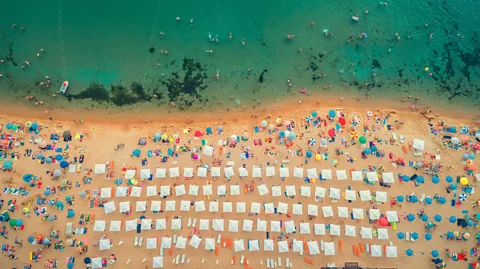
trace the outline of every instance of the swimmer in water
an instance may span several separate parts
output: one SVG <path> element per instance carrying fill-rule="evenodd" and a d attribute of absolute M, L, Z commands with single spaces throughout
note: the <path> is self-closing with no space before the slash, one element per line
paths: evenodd
<path fill-rule="evenodd" d="M 213 53 L 213 50 L 206 50 L 207 53 Z"/>
<path fill-rule="evenodd" d="M 233 39 L 233 36 L 232 32 L 230 32 L 229 37 L 228 39 L 231 40 Z"/>
<path fill-rule="evenodd" d="M 293 39 L 294 37 L 294 35 L 288 35 L 287 33 L 286 38 L 289 39 Z"/>

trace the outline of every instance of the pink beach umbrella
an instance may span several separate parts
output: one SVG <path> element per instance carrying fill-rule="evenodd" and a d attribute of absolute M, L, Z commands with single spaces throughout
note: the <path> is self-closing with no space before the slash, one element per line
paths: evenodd
<path fill-rule="evenodd" d="M 285 127 L 286 126 L 290 126 L 291 125 L 291 121 L 287 120 L 284 122 Z"/>
<path fill-rule="evenodd" d="M 194 160 L 198 160 L 199 156 L 198 154 L 193 154 L 193 158 Z"/>

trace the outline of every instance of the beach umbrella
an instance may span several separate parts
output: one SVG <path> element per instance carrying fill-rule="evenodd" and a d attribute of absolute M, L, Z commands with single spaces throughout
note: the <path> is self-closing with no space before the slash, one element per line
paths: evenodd
<path fill-rule="evenodd" d="M 42 153 L 38 153 L 37 155 L 37 159 L 41 159 L 39 160 L 44 159 L 44 155 Z"/>
<path fill-rule="evenodd" d="M 85 191 L 81 191 L 80 193 L 80 197 L 83 198 L 87 197 L 86 196 L 86 192 Z"/>
<path fill-rule="evenodd" d="M 438 202 L 441 204 L 445 204 L 446 202 L 446 198 L 442 196 L 438 199 Z"/>
<path fill-rule="evenodd" d="M 434 184 L 438 184 L 440 180 L 439 179 L 438 175 L 434 175 L 432 178 L 432 183 Z"/>
<path fill-rule="evenodd" d="M 223 127 L 220 125 L 221 126 L 217 126 L 217 130 L 219 131 L 223 131 Z"/>
<path fill-rule="evenodd" d="M 62 137 L 65 138 L 71 137 L 71 132 L 68 130 L 67 130 L 63 132 Z"/>
<path fill-rule="evenodd" d="M 25 174 L 23 177 L 24 182 L 28 183 L 32 181 L 31 180 L 33 179 L 33 176 L 30 174 Z"/>
<path fill-rule="evenodd" d="M 334 136 L 335 138 L 335 130 L 333 129 L 329 129 L 328 131 L 328 135 L 333 138 Z"/>
<path fill-rule="evenodd" d="M 451 140 L 451 141 L 454 145 L 458 145 L 460 142 L 459 138 L 455 137 L 454 136 Z"/>
<path fill-rule="evenodd" d="M 230 136 L 230 140 L 235 141 L 237 141 L 238 138 L 237 135 L 233 134 Z"/>
<path fill-rule="evenodd" d="M 55 177 L 59 177 L 61 175 L 61 171 L 59 169 L 55 169 L 54 171 L 54 175 Z"/>
<path fill-rule="evenodd" d="M 155 141 L 159 141 L 161 138 L 161 134 L 157 132 L 157 133 L 154 134 L 154 139 Z"/>
<path fill-rule="evenodd" d="M 384 226 L 384 227 L 389 225 L 388 219 L 384 216 L 383 216 L 381 217 L 380 217 L 378 221 L 379 225 Z"/>
<path fill-rule="evenodd" d="M 403 240 L 405 238 L 405 234 L 402 232 L 398 232 L 397 234 L 397 238 L 401 240 Z"/>
<path fill-rule="evenodd" d="M 67 269 L 73 269 L 74 267 L 74 263 L 70 263 L 70 261 L 67 265 Z"/>
<path fill-rule="evenodd" d="M 432 204 L 432 198 L 428 197 L 424 200 L 424 202 L 427 206 L 428 205 Z"/>
<path fill-rule="evenodd" d="M 467 226 L 472 227 L 474 226 L 474 224 L 473 220 L 469 219 L 467 222 Z"/>
<path fill-rule="evenodd" d="M 417 232 L 413 232 L 411 235 L 411 237 L 413 240 L 417 240 L 419 237 L 418 233 Z"/>
<path fill-rule="evenodd" d="M 15 224 L 17 227 L 21 227 L 23 225 L 23 221 L 21 219 L 17 219 L 15 223 Z"/>
<path fill-rule="evenodd" d="M 31 243 L 35 242 L 35 237 L 33 236 L 28 236 L 28 239 L 27 239 L 29 243 L 33 244 Z"/>
<path fill-rule="evenodd" d="M 327 147 L 328 143 L 327 139 L 323 138 L 321 138 L 320 143 L 321 146 L 323 147 Z"/>
<path fill-rule="evenodd" d="M 469 159 L 469 155 L 466 153 L 465 152 L 462 156 L 463 160 L 468 160 Z"/>
<path fill-rule="evenodd" d="M 452 223 L 456 223 L 457 219 L 455 216 L 450 216 L 449 218 L 449 222 Z"/>
<path fill-rule="evenodd" d="M 364 136 L 360 136 L 359 141 L 361 144 L 365 144 L 367 141 L 365 137 Z"/>
<path fill-rule="evenodd" d="M 60 166 L 62 168 L 67 168 L 69 164 L 67 161 L 61 161 Z"/>
<path fill-rule="evenodd" d="M 408 214 L 407 218 L 409 222 L 410 220 L 412 223 L 415 219 L 415 218 L 414 214 L 410 214 L 412 213 Z"/>
<path fill-rule="evenodd" d="M 406 255 L 409 256 L 413 256 L 414 253 L 412 249 L 411 250 L 410 248 L 406 250 Z"/>
<path fill-rule="evenodd" d="M 340 125 L 344 126 L 346 124 L 346 120 L 343 118 L 339 118 L 338 121 L 340 124 Z"/>
<path fill-rule="evenodd" d="M 211 127 L 207 127 L 206 130 L 206 134 L 209 135 L 207 134 L 212 134 L 213 131 Z"/>
<path fill-rule="evenodd" d="M 146 139 L 143 139 L 143 138 L 139 140 L 138 144 L 142 145 L 146 145 L 147 143 Z"/>
<path fill-rule="evenodd" d="M 419 176 L 416 178 L 416 182 L 420 184 L 423 184 L 424 182 L 424 177 L 423 176 Z"/>
<path fill-rule="evenodd" d="M 446 179 L 447 184 L 448 183 L 452 183 L 453 181 L 453 177 L 451 176 L 447 176 Z"/>
<path fill-rule="evenodd" d="M 430 241 L 432 238 L 432 234 L 430 233 L 426 233 L 425 236 L 424 236 L 427 241 Z"/>
<path fill-rule="evenodd" d="M 397 201 L 401 203 L 402 202 L 404 202 L 404 196 L 400 195 L 397 196 Z"/>
<path fill-rule="evenodd" d="M 467 179 L 469 178 L 463 177 L 461 178 L 460 179 L 460 184 L 464 185 L 462 186 L 468 185 L 469 180 Z"/>
<path fill-rule="evenodd" d="M 402 176 L 402 181 L 405 182 L 409 182 L 410 178 L 409 176 L 405 175 Z"/>
<path fill-rule="evenodd" d="M 42 241 L 42 244 L 45 245 L 49 245 L 51 242 L 49 238 L 45 237 L 44 237 Z"/>
<path fill-rule="evenodd" d="M 310 150 L 306 152 L 306 156 L 307 158 L 311 158 L 313 154 L 311 150 Z"/>
<path fill-rule="evenodd" d="M 365 148 L 364 150 L 364 154 L 368 155 L 371 154 L 371 150 L 369 148 Z"/>
<path fill-rule="evenodd" d="M 447 239 L 451 239 L 454 238 L 454 232 L 450 231 L 448 232 L 447 233 Z"/>
<path fill-rule="evenodd" d="M 316 144 L 316 140 L 314 138 L 310 138 L 308 142 L 308 146 L 314 146 Z"/>
<path fill-rule="evenodd" d="M 45 161 L 47 164 L 51 164 L 53 160 L 51 159 L 53 158 L 47 157 L 45 160 Z"/>
<path fill-rule="evenodd" d="M 279 137 L 281 138 L 285 137 L 286 134 L 284 130 L 281 130 L 279 133 Z"/>
<path fill-rule="evenodd" d="M 263 120 L 261 123 L 261 127 L 265 128 L 266 126 L 267 128 L 268 122 L 265 120 Z"/>
<path fill-rule="evenodd" d="M 422 221 L 427 222 L 428 220 L 429 219 L 427 214 L 422 214 L 420 218 L 421 218 Z"/>
<path fill-rule="evenodd" d="M 7 123 L 6 126 L 6 127 L 8 130 L 12 129 L 12 124 L 11 123 Z"/>
<path fill-rule="evenodd" d="M 91 261 L 90 257 L 86 257 L 85 259 L 84 257 L 84 263 L 86 264 L 90 264 L 91 262 Z"/>
<path fill-rule="evenodd" d="M 466 201 L 467 199 L 467 197 L 465 193 L 461 193 L 459 196 L 459 200 L 462 201 Z"/>
<path fill-rule="evenodd" d="M 297 136 L 295 132 L 290 132 L 289 135 L 288 139 L 289 137 L 289 140 L 294 140 Z"/>
<path fill-rule="evenodd" d="M 196 137 L 200 137 L 204 135 L 203 134 L 201 131 L 198 130 L 194 132 L 194 136 Z"/>
<path fill-rule="evenodd" d="M 30 128 L 33 130 L 37 130 L 38 128 L 38 123 L 34 122 L 32 123 Z"/>
<path fill-rule="evenodd" d="M 455 183 L 451 183 L 450 186 L 451 189 L 453 190 L 457 190 L 457 185 Z"/>
<path fill-rule="evenodd" d="M 306 122 L 309 123 L 311 122 L 312 118 L 309 114 L 307 117 L 306 115 Z"/>
<path fill-rule="evenodd" d="M 193 154 L 193 156 L 192 156 L 194 160 L 198 160 L 199 156 L 198 154 Z"/>
<path fill-rule="evenodd" d="M 69 209 L 67 212 L 67 218 L 73 218 L 75 215 L 75 211 L 73 209 Z"/>
<path fill-rule="evenodd" d="M 13 163 L 11 161 L 7 160 L 8 161 L 4 161 L 3 168 L 7 170 L 11 170 L 13 167 Z"/>
<path fill-rule="evenodd" d="M 474 160 L 476 157 L 475 153 L 470 153 L 469 155 L 469 159 Z"/>
<path fill-rule="evenodd" d="M 316 118 L 318 115 L 317 111 L 312 111 L 311 113 L 312 117 Z"/>
<path fill-rule="evenodd" d="M 376 152 L 377 151 L 377 147 L 373 145 L 370 147 L 370 148 L 372 152 Z"/>
<path fill-rule="evenodd" d="M 442 216 L 437 214 L 434 216 L 434 220 L 438 222 L 441 222 L 442 220 Z"/>
<path fill-rule="evenodd" d="M 67 196 L 66 195 L 65 200 L 67 203 L 71 201 L 72 200 L 71 196 Z"/>
<path fill-rule="evenodd" d="M 476 220 L 480 220 L 480 212 L 476 214 L 475 217 Z"/>
<path fill-rule="evenodd" d="M 56 162 L 57 161 L 59 161 L 63 160 L 63 156 L 61 154 L 57 154 L 55 157 Z"/>
<path fill-rule="evenodd" d="M 16 220 L 14 219 L 10 219 L 9 221 L 9 225 L 12 227 L 16 226 Z"/>
<path fill-rule="evenodd" d="M 439 256 L 439 252 L 436 250 L 432 250 L 431 253 L 432 257 L 437 258 Z"/>
<path fill-rule="evenodd" d="M 45 188 L 44 195 L 47 196 L 51 195 L 51 190 L 47 188 L 46 190 Z"/>
<path fill-rule="evenodd" d="M 415 203 L 419 202 L 418 201 L 418 197 L 416 195 L 412 195 L 411 197 L 410 195 L 410 202 Z"/>
<path fill-rule="evenodd" d="M 55 206 L 60 208 L 64 206 L 62 202 L 59 200 L 55 202 Z"/>
<path fill-rule="evenodd" d="M 335 109 L 334 111 L 333 109 L 328 112 L 328 113 L 330 117 L 334 118 L 336 115 Z"/>
<path fill-rule="evenodd" d="M 140 149 L 135 149 L 134 151 L 133 149 L 132 156 L 135 157 L 140 157 L 141 152 Z"/>
<path fill-rule="evenodd" d="M 49 221 L 52 222 L 56 220 L 56 216 L 54 215 L 49 215 L 48 218 Z"/>
<path fill-rule="evenodd" d="M 315 159 L 318 161 L 322 159 L 320 158 L 322 158 L 320 154 L 317 153 L 315 157 Z"/>

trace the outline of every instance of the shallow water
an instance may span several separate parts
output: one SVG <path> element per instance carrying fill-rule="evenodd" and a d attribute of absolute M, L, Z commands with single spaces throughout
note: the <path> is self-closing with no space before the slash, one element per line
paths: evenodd
<path fill-rule="evenodd" d="M 306 88 L 309 93 L 339 94 L 343 95 L 354 94 L 395 97 L 411 95 L 446 103 L 476 105 L 480 104 L 480 41 L 477 33 L 480 20 L 480 4 L 472 0 L 438 1 L 421 1 L 411 0 L 388 2 L 388 7 L 371 0 L 307 1 L 255 1 L 251 0 L 228 2 L 214 0 L 196 1 L 162 1 L 146 0 L 139 3 L 128 1 L 68 1 L 64 0 L 44 1 L 31 0 L 17 2 L 1 1 L 0 8 L 9 11 L 0 17 L 0 55 L 5 61 L 0 67 L 0 89 L 9 97 L 31 94 L 48 101 L 68 105 L 78 103 L 74 96 L 84 91 L 93 83 L 101 84 L 109 91 L 112 85 L 129 87 L 133 82 L 141 84 L 140 92 L 121 89 L 126 94 L 106 100 L 105 104 L 121 105 L 146 100 L 162 106 L 173 100 L 181 107 L 209 107 L 222 100 L 243 105 L 259 100 L 273 100 L 298 94 L 300 88 Z M 51 97 L 65 79 L 70 81 L 70 104 L 65 97 Z M 48 74 L 52 80 L 50 87 L 39 86 Z M 209 41 L 209 33 L 214 39 L 218 34 L 218 43 Z M 32 66 L 22 69 L 23 61 L 28 61 Z M 356 23 L 351 17 L 358 14 L 361 19 Z M 327 29 L 334 35 L 329 37 L 322 32 Z M 357 36 L 364 32 L 369 37 L 361 39 Z M 286 34 L 295 35 L 292 40 L 286 39 Z M 218 71 L 220 79 L 213 78 Z M 326 77 L 318 77 L 323 71 Z M 286 82 L 290 77 L 292 86 Z"/>

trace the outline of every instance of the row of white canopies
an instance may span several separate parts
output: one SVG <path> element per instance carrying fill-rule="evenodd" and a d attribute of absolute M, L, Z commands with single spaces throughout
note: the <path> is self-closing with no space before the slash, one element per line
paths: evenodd
<path fill-rule="evenodd" d="M 307 251 L 311 255 L 317 255 L 324 251 L 325 256 L 331 256 L 335 255 L 335 242 L 313 241 L 306 241 L 293 239 L 291 247 L 292 252 L 302 254 Z M 163 237 L 159 239 L 156 237 L 146 239 L 146 249 L 155 249 L 159 248 L 164 249 L 169 249 L 173 248 L 178 249 L 186 249 L 188 239 L 179 235 L 178 237 Z M 233 241 L 233 249 L 235 253 L 246 251 L 254 252 L 262 250 L 260 243 L 260 240 L 248 240 L 246 245 L 244 239 L 238 239 Z M 219 242 L 214 239 L 216 238 L 205 238 L 204 240 L 196 235 L 192 235 L 187 245 L 198 250 L 202 241 L 203 240 L 205 250 L 212 251 L 216 248 Z M 278 253 L 286 253 L 290 251 L 288 239 L 276 243 Z M 263 251 L 275 251 L 275 240 L 271 239 L 263 239 Z M 382 257 L 382 250 L 383 246 L 374 244 L 370 246 L 370 252 L 372 257 Z M 397 257 L 397 248 L 393 246 L 387 246 L 385 249 L 385 257 Z M 99 244 L 100 250 L 109 250 L 111 245 L 109 239 L 102 239 Z"/>
<path fill-rule="evenodd" d="M 195 184 L 188 185 L 188 193 L 185 184 L 177 185 L 173 188 L 169 185 L 164 185 L 160 186 L 152 185 L 146 187 L 146 197 L 160 196 L 164 197 L 169 196 L 174 192 L 176 197 L 185 195 L 198 196 L 201 187 Z M 134 197 L 142 197 L 143 187 L 134 186 L 130 187 L 118 186 L 115 191 L 109 187 L 100 189 L 100 198 L 123 197 L 129 196 Z M 284 192 L 281 185 L 272 185 L 270 191 L 266 184 L 262 184 L 256 187 L 260 196 L 271 194 L 272 197 L 278 197 L 283 195 L 290 196 L 297 196 L 297 185 L 286 185 Z M 345 200 L 356 201 L 358 197 L 361 202 L 372 201 L 372 192 L 369 190 L 345 190 L 344 194 Z M 302 197 L 314 197 L 324 199 L 327 195 L 327 189 L 320 186 L 315 186 L 313 196 L 312 193 L 312 187 L 301 185 L 298 192 Z M 328 190 L 328 197 L 332 199 L 341 200 L 341 189 L 330 187 Z M 381 202 L 388 202 L 388 193 L 381 191 L 374 192 L 376 201 Z M 241 186 L 237 184 L 229 185 L 229 195 L 237 196 L 241 194 Z M 207 184 L 202 186 L 202 196 L 213 196 L 213 184 Z M 227 196 L 227 185 L 218 185 L 216 192 L 217 196 Z"/>
<path fill-rule="evenodd" d="M 321 169 L 321 173 L 319 174 L 316 168 L 309 168 L 305 169 L 300 167 L 293 167 L 293 177 L 300 178 L 318 179 L 320 175 L 324 180 L 333 179 L 333 174 L 331 169 Z M 167 168 L 156 168 L 153 175 L 151 168 L 145 168 L 143 169 L 139 169 L 139 175 L 137 175 L 137 170 L 126 170 L 124 177 L 127 179 L 131 179 L 139 176 L 141 179 L 147 179 L 152 176 L 155 178 L 167 178 Z M 181 175 L 179 167 L 168 168 L 168 177 L 172 178 L 181 177 L 185 177 L 190 178 L 194 176 L 194 168 L 184 167 Z M 265 176 L 269 177 L 273 177 L 277 175 L 276 171 L 276 167 L 271 166 L 263 168 L 255 166 L 252 169 L 251 177 L 263 177 L 265 172 Z M 206 178 L 209 172 L 211 177 L 221 177 L 221 167 L 213 167 L 207 168 L 198 166 L 196 176 Z M 351 179 L 355 181 L 362 181 L 365 176 L 366 176 L 369 181 L 374 182 L 379 180 L 377 172 L 368 172 L 364 175 L 362 171 L 351 171 Z M 383 172 L 381 175 L 384 182 L 387 183 L 394 183 L 394 176 L 392 172 Z M 338 180 L 348 180 L 348 174 L 346 170 L 336 170 L 335 175 Z M 233 166 L 228 166 L 223 168 L 223 173 L 225 177 L 230 177 L 235 176 L 235 172 Z M 280 167 L 278 176 L 283 177 L 291 177 L 290 168 L 286 167 Z M 105 174 L 105 164 L 95 164 L 94 174 Z M 238 175 L 241 177 L 246 177 L 250 176 L 248 169 L 243 167 L 238 167 Z"/>
<path fill-rule="evenodd" d="M 287 234 L 293 234 L 298 232 L 300 234 L 312 234 L 312 225 L 307 222 L 302 222 L 298 224 L 298 228 L 293 220 L 286 221 L 274 220 L 270 220 L 270 226 L 268 230 L 267 226 L 268 222 L 267 220 L 258 219 L 255 221 L 248 219 L 239 220 L 233 219 L 226 220 L 224 219 L 200 219 L 197 227 L 197 219 L 189 220 L 186 227 L 207 231 L 212 230 L 216 232 L 228 232 L 235 233 L 240 231 L 247 232 L 267 232 L 278 233 L 282 232 L 282 227 Z M 167 230 L 167 219 L 164 218 L 155 220 L 151 219 L 135 219 L 124 221 L 125 222 L 114 220 L 110 221 L 109 232 L 120 232 L 123 225 L 126 232 L 133 231 Z M 341 226 L 334 224 L 313 223 L 313 234 L 318 235 L 324 235 L 341 236 Z M 107 221 L 101 220 L 95 220 L 93 231 L 98 232 L 103 232 L 107 231 Z M 353 225 L 344 225 L 344 236 L 357 237 L 357 227 Z M 176 231 L 182 230 L 183 224 L 181 218 L 175 218 L 170 220 L 170 229 Z M 372 228 L 365 227 L 361 227 L 359 233 L 362 238 L 367 239 L 372 239 Z M 388 228 L 377 228 L 378 239 L 383 240 L 388 240 Z M 228 227 L 225 231 L 225 223 L 228 222 Z M 239 228 L 239 223 L 243 224 L 241 230 Z"/>

